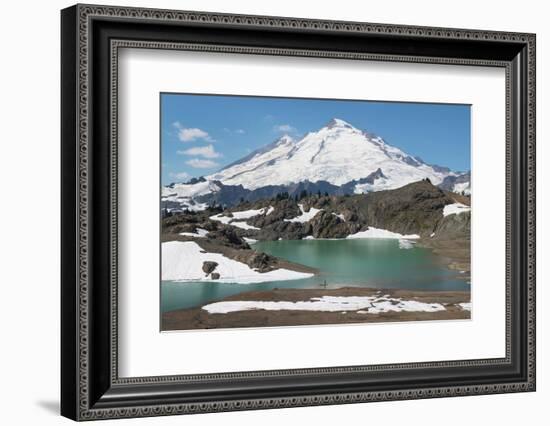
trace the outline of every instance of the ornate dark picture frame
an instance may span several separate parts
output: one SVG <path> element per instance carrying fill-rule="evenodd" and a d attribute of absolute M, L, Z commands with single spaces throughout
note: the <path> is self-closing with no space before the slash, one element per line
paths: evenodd
<path fill-rule="evenodd" d="M 528 391 L 535 391 L 535 35 L 531 34 L 300 19 L 82 5 L 77 5 L 61 11 L 62 41 L 62 152 L 62 271 L 61 414 L 75 420 L 85 420 L 377 401 Z M 507 147 L 506 182 L 507 205 L 506 254 L 506 354 L 505 358 L 370 366 L 328 366 L 324 368 L 178 376 L 119 378 L 117 362 L 117 113 L 117 52 L 120 47 L 175 49 L 368 60 L 490 66 L 506 69 Z"/>

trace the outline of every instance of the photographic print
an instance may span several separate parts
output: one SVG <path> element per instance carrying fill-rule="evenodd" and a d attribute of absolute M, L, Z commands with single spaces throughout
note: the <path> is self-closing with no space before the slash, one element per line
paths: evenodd
<path fill-rule="evenodd" d="M 162 93 L 160 97 L 161 180 L 160 197 L 161 242 L 160 301 L 161 331 L 236 328 L 469 319 L 471 314 L 470 227 L 472 190 L 470 152 L 471 134 L 470 105 L 198 94 Z"/>
<path fill-rule="evenodd" d="M 536 37 L 534 33 L 405 25 L 77 4 L 61 12 L 61 367 L 61 414 L 76 421 L 298 407 L 536 391 Z"/>

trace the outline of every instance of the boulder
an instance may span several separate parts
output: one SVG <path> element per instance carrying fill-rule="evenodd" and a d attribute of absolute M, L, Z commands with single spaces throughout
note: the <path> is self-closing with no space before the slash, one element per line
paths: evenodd
<path fill-rule="evenodd" d="M 214 271 L 215 269 L 218 265 L 218 263 L 213 261 L 204 261 L 203 264 L 202 269 L 207 275 Z"/>
<path fill-rule="evenodd" d="M 266 272 L 271 270 L 270 261 L 273 260 L 270 256 L 264 253 L 257 252 L 253 252 L 248 263 L 249 266 L 256 270 L 260 272 Z"/>

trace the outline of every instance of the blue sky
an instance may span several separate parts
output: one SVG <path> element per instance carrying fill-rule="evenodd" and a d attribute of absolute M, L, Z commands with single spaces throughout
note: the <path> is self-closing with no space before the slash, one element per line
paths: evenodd
<path fill-rule="evenodd" d="M 420 156 L 425 162 L 449 167 L 457 171 L 470 170 L 470 105 L 458 105 L 359 101 L 229 96 L 174 94 L 162 93 L 161 98 L 161 124 L 162 184 L 186 181 L 190 178 L 213 173 L 222 167 L 273 141 L 286 132 L 295 138 L 320 128 L 332 118 L 341 118 L 357 128 L 376 134 L 392 145 L 414 156 Z"/>

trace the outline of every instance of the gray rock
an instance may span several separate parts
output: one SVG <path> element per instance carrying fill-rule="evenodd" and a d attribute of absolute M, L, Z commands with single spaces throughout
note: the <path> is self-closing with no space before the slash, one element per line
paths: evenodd
<path fill-rule="evenodd" d="M 218 263 L 213 261 L 204 261 L 202 267 L 202 269 L 207 275 L 214 271 L 217 266 L 218 266 Z"/>
<path fill-rule="evenodd" d="M 271 259 L 266 253 L 253 252 L 248 263 L 248 265 L 260 272 L 266 272 L 271 269 L 269 264 Z"/>

